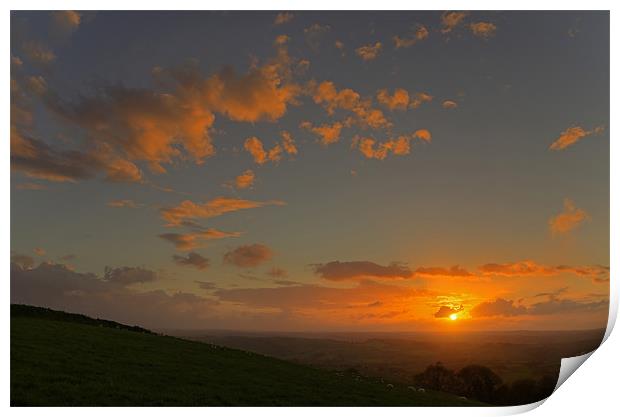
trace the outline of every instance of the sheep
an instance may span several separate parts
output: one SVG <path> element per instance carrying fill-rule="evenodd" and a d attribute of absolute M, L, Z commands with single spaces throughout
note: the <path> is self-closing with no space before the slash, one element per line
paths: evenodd
<path fill-rule="evenodd" d="M 467 397 L 465 396 L 459 396 L 459 399 L 466 400 L 467 400 Z"/>
<path fill-rule="evenodd" d="M 387 388 L 391 389 L 394 388 L 394 385 L 390 383 L 391 384 L 387 384 Z"/>
<path fill-rule="evenodd" d="M 409 386 L 407 387 L 409 390 L 416 391 L 417 391 L 417 388 L 414 386 Z"/>
<path fill-rule="evenodd" d="M 423 393 L 425 393 L 426 392 L 424 388 L 418 388 L 418 390 L 416 391 Z"/>

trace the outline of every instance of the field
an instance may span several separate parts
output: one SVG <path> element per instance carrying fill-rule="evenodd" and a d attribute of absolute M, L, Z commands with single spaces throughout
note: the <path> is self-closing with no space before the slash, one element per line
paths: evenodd
<path fill-rule="evenodd" d="M 179 336 L 259 353 L 302 364 L 308 364 L 327 369 L 355 369 L 363 375 L 380 377 L 405 384 L 411 383 L 413 376 L 423 371 L 429 365 L 440 361 L 448 368 L 457 370 L 468 365 L 477 364 L 489 367 L 507 383 L 529 378 L 538 379 L 545 376 L 557 378 L 560 367 L 560 358 L 575 356 L 594 350 L 600 344 L 604 330 L 594 330 L 565 332 L 559 331 L 541 332 L 519 331 L 514 332 L 412 333 L 296 333 L 264 334 L 214 331 L 194 332 L 175 332 Z"/>
<path fill-rule="evenodd" d="M 481 404 L 438 392 L 415 392 L 396 382 L 393 387 L 380 379 L 364 377 L 351 373 L 331 371 L 210 344 L 154 334 L 144 329 L 33 307 L 11 305 L 11 404 L 15 406 L 285 406 L 461 406 Z"/>

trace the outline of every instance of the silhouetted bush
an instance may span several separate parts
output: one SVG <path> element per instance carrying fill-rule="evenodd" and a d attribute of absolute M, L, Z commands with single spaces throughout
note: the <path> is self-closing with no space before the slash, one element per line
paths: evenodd
<path fill-rule="evenodd" d="M 484 402 L 492 402 L 495 390 L 503 383 L 502 379 L 489 368 L 479 365 L 469 365 L 458 372 L 457 376 L 462 382 L 465 389 L 464 394 L 465 396 L 477 399 Z"/>
<path fill-rule="evenodd" d="M 454 371 L 446 368 L 441 362 L 437 362 L 436 364 L 428 366 L 424 372 L 415 376 L 414 380 L 415 384 L 425 388 L 457 394 L 461 395 L 461 394 L 464 389 L 462 383 L 456 375 Z"/>
<path fill-rule="evenodd" d="M 469 365 L 456 372 L 445 367 L 440 361 L 429 366 L 421 373 L 414 377 L 415 384 L 422 387 L 466 397 L 495 405 L 521 405 L 536 402 L 546 398 L 552 394 L 558 379 L 548 375 L 544 376 L 537 381 L 533 379 L 520 379 L 509 385 L 502 382 L 502 378 L 489 368 L 481 365 Z"/>

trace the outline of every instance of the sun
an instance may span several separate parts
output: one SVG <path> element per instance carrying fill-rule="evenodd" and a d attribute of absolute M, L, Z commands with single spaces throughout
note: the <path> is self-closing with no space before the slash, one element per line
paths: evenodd
<path fill-rule="evenodd" d="M 450 320 L 454 321 L 457 320 L 458 316 L 456 313 L 452 313 L 454 314 L 450 314 L 450 317 L 449 315 Z"/>

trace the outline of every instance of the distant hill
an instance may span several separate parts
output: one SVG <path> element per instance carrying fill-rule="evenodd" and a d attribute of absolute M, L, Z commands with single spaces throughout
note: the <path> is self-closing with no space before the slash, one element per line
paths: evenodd
<path fill-rule="evenodd" d="M 155 334 L 145 329 L 79 315 L 30 306 L 11 305 L 11 405 L 26 405 L 58 406 L 62 405 L 101 406 L 371 406 L 465 406 L 482 404 L 437 392 L 417 392 L 400 385 L 392 386 L 378 379 L 365 378 L 352 373 L 323 370 L 243 351 Z"/>
<path fill-rule="evenodd" d="M 424 371 L 430 365 L 440 361 L 449 368 L 458 369 L 474 364 L 484 365 L 492 369 L 508 384 L 523 379 L 538 379 L 544 377 L 558 378 L 562 358 L 576 356 L 592 351 L 600 345 L 605 329 L 576 331 L 500 332 L 464 332 L 442 333 L 424 332 L 404 334 L 392 333 L 376 334 L 352 333 L 328 334 L 295 333 L 288 334 L 221 331 L 178 331 L 169 334 L 189 339 L 257 353 L 296 363 L 334 370 L 357 369 L 361 374 L 406 384 L 412 382 L 412 376 Z"/>

